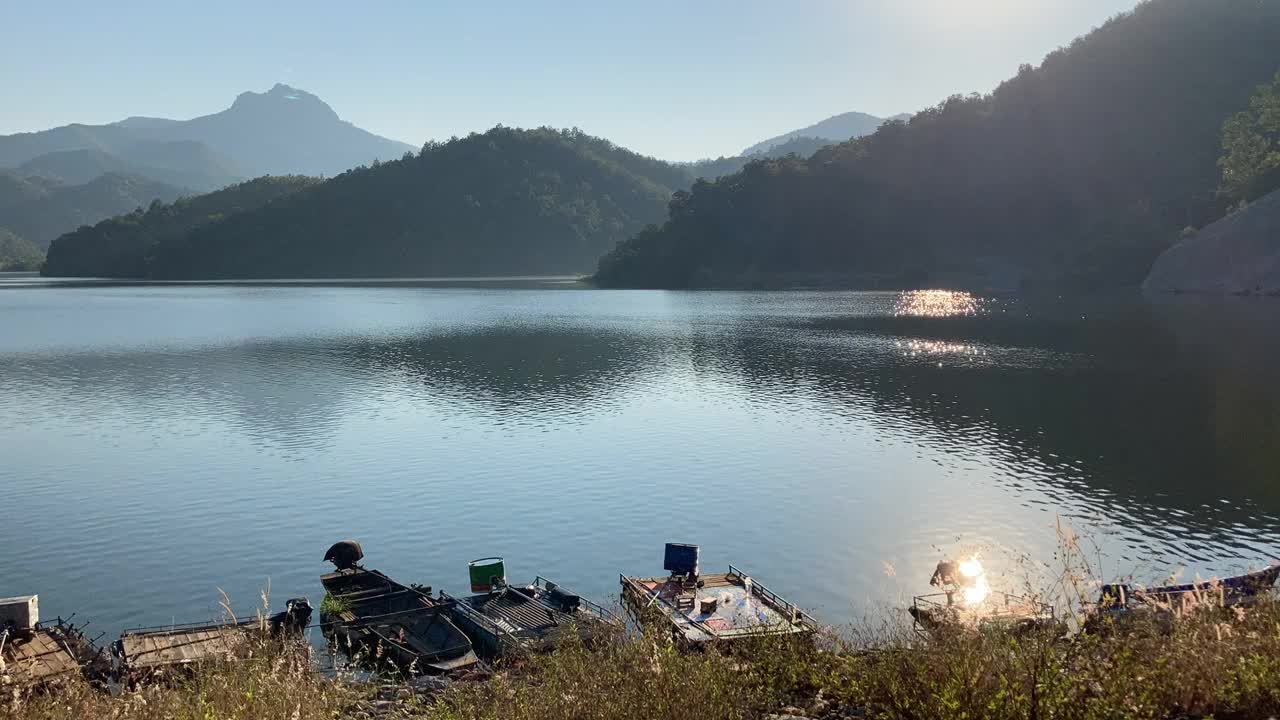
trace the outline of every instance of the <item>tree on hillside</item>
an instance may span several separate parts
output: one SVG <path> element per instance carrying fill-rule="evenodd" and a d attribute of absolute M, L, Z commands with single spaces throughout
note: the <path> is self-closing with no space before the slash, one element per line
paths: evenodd
<path fill-rule="evenodd" d="M 1280 73 L 1272 83 L 1260 87 L 1251 100 L 1249 108 L 1232 117 L 1225 123 L 1223 135 L 1223 156 L 1220 161 L 1222 169 L 1222 192 L 1233 200 L 1246 202 L 1266 194 L 1280 187 Z"/>
<path fill-rule="evenodd" d="M 38 247 L 4 228 L 0 228 L 0 271 L 31 271 L 38 270 L 44 259 L 44 255 Z"/>

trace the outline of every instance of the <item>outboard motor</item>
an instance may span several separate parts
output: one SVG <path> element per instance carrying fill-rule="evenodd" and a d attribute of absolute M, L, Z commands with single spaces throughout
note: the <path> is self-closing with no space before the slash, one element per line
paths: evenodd
<path fill-rule="evenodd" d="M 556 586 L 552 586 L 548 588 L 547 598 L 562 611 L 568 614 L 576 612 L 581 607 L 581 600 L 580 596 L 565 591 Z"/>
<path fill-rule="evenodd" d="M 282 633 L 286 632 L 300 634 L 306 629 L 312 616 L 313 608 L 307 598 L 294 598 L 286 601 L 286 610 L 271 617 L 270 624 L 273 633 Z"/>
<path fill-rule="evenodd" d="M 335 543 L 329 548 L 324 557 L 324 561 L 330 562 L 339 570 L 345 570 L 354 568 L 359 560 L 363 558 L 363 551 L 358 541 L 348 539 Z"/>

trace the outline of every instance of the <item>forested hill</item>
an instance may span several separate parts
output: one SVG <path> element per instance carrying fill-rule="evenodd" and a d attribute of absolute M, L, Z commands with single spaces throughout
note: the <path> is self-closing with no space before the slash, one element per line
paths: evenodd
<path fill-rule="evenodd" d="M 153 254 L 159 246 L 180 241 L 188 233 L 204 224 L 213 223 L 233 215 L 257 208 L 284 196 L 319 183 L 317 179 L 301 176 L 267 176 L 199 196 L 180 198 L 171 203 L 154 202 L 147 208 L 104 220 L 58 237 L 49 248 L 42 275 L 56 277 L 145 277 Z"/>
<path fill-rule="evenodd" d="M 673 190 L 690 182 L 684 169 L 634 153 L 578 131 L 498 129 L 428 146 L 419 154 L 348 172 L 297 193 L 176 233 L 155 234 L 153 242 L 133 244 L 131 261 L 114 256 L 110 263 L 72 263 L 72 257 L 92 247 L 94 242 L 65 236 L 51 250 L 48 271 L 63 274 L 144 276 L 158 278 L 400 277 L 413 276 L 571 273 L 590 271 L 599 257 L 617 243 L 662 218 Z M 100 237 L 115 236 L 109 225 Z"/>
<path fill-rule="evenodd" d="M 1137 285 L 1158 253 L 1175 241 L 1182 227 L 1202 225 L 1223 213 L 1225 202 L 1218 194 L 1222 128 L 1227 118 L 1246 107 L 1255 88 L 1273 77 L 1280 63 L 1280 2 L 1249 0 L 1151 0 L 1048 56 L 1040 67 L 1025 66 L 989 96 L 954 97 L 903 122 L 890 123 L 868 137 L 825 148 L 806 161 L 792 157 L 751 163 L 742 171 L 674 196 L 666 223 L 624 242 L 600 262 L 596 279 L 603 286 L 677 287 L 749 284 L 784 277 L 838 277 L 850 284 L 915 285 L 961 279 L 1005 285 Z"/>

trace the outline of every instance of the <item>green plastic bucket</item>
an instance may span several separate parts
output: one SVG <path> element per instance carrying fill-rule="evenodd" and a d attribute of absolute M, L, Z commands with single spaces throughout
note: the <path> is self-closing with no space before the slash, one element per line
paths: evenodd
<path fill-rule="evenodd" d="M 505 582 L 505 565 L 502 557 L 492 557 L 474 560 L 469 563 L 469 573 L 471 585 L 471 591 L 476 593 L 489 592 L 493 590 L 495 579 Z"/>

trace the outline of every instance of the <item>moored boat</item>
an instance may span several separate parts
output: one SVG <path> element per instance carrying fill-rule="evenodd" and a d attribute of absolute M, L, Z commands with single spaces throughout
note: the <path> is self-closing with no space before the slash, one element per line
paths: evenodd
<path fill-rule="evenodd" d="M 1214 579 L 1185 584 L 1141 588 L 1125 584 L 1110 584 L 1103 586 L 1098 604 L 1103 607 L 1122 608 L 1183 601 L 1216 601 L 1220 604 L 1228 607 L 1251 601 L 1271 591 L 1280 575 L 1280 563 L 1266 569 L 1221 579 Z"/>
<path fill-rule="evenodd" d="M 451 600 L 433 597 L 429 587 L 404 586 L 378 571 L 360 567 L 357 561 L 364 556 L 357 543 L 345 541 L 331 548 L 325 559 L 335 563 L 337 571 L 320 576 L 327 595 L 321 607 L 321 620 L 325 635 L 349 656 L 363 664 L 414 674 L 440 674 L 464 669 L 479 663 L 470 640 L 450 619 Z"/>
<path fill-rule="evenodd" d="M 602 607 L 538 575 L 529 585 L 509 585 L 505 577 L 505 566 L 500 558 L 490 558 L 472 562 L 472 595 L 453 598 L 442 592 L 440 597 L 452 600 L 451 615 L 460 628 L 470 636 L 481 653 L 489 657 L 495 657 L 552 650 L 568 637 L 576 636 L 589 645 L 620 633 L 621 621 Z"/>
<path fill-rule="evenodd" d="M 1147 613 L 1167 613 L 1199 607 L 1220 607 L 1229 608 L 1246 606 L 1271 593 L 1280 575 L 1280 563 L 1265 569 L 1225 578 L 1146 588 L 1123 583 L 1111 583 L 1103 586 L 1097 604 L 1089 609 L 1085 629 L 1102 630 L 1106 621 Z"/>
<path fill-rule="evenodd" d="M 210 623 L 194 623 L 125 630 L 111 648 L 118 661 L 120 678 L 131 683 L 164 669 L 177 669 L 208 661 L 239 658 L 245 656 L 252 648 L 254 641 L 270 636 L 292 633 L 299 636 L 309 623 L 313 610 L 307 598 L 297 598 L 287 601 L 285 610 L 268 617 Z"/>
<path fill-rule="evenodd" d="M 727 573 L 701 575 L 699 567 L 700 549 L 695 545 L 666 544 L 664 567 L 670 574 L 664 577 L 640 577 L 620 576 L 623 606 L 640 623 L 656 622 L 669 629 L 677 643 L 686 647 L 758 637 L 812 634 L 817 628 L 817 623 L 806 613 L 756 581 L 749 575 L 730 564 Z"/>
<path fill-rule="evenodd" d="M 962 561 L 946 560 L 939 562 L 930 580 L 930 585 L 938 587 L 942 592 L 916 596 L 908 609 L 917 630 L 932 633 L 967 629 L 971 630 L 997 628 L 1016 631 L 1055 627 L 1061 629 L 1052 606 L 1032 598 L 992 589 L 985 570 L 978 556 L 976 555 Z"/>

